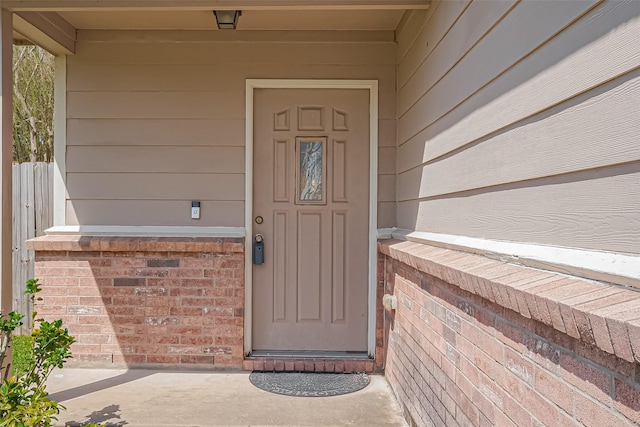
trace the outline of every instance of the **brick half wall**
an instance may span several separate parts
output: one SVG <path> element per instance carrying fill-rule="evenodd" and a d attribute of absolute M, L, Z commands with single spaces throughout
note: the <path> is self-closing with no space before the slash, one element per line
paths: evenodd
<path fill-rule="evenodd" d="M 634 353 L 636 322 L 632 321 L 640 311 L 640 293 L 614 286 L 506 264 L 479 256 L 415 243 L 389 240 L 379 242 L 385 292 L 397 296 L 398 310 L 385 313 L 386 375 L 412 426 L 598 426 L 631 426 L 640 424 L 640 353 Z"/>
<path fill-rule="evenodd" d="M 77 341 L 72 347 L 73 359 L 70 365 L 102 366 L 181 365 L 238 369 L 242 367 L 243 354 L 244 284 L 244 239 L 230 238 L 176 238 L 45 236 L 28 242 L 36 252 L 35 275 L 43 285 L 42 300 L 36 309 L 47 320 L 61 318 Z"/>

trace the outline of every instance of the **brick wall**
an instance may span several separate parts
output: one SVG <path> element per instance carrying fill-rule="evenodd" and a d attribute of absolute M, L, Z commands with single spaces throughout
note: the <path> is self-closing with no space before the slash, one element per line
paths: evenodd
<path fill-rule="evenodd" d="M 72 347 L 73 363 L 97 366 L 120 365 L 202 365 L 224 368 L 241 368 L 243 358 L 244 274 L 244 239 L 216 238 L 138 238 L 47 236 L 30 242 L 36 253 L 35 277 L 41 278 L 43 299 L 38 307 L 38 313 L 47 319 L 62 318 L 77 341 Z"/>
<path fill-rule="evenodd" d="M 623 359 L 587 337 L 610 332 L 605 323 L 603 332 L 593 322 L 589 333 L 571 335 L 558 329 L 550 315 L 525 314 L 460 287 L 460 282 L 475 277 L 474 284 L 486 287 L 489 281 L 482 279 L 478 265 L 499 269 L 501 263 L 472 255 L 440 249 L 432 251 L 425 245 L 389 242 L 380 244 L 385 291 L 398 297 L 398 310 L 385 313 L 386 375 L 412 425 L 459 426 L 633 426 L 640 422 L 640 367 L 637 358 Z M 520 272 L 508 272 L 520 284 L 550 282 L 550 277 L 541 278 L 538 271 L 516 267 Z M 532 308 L 554 307 L 552 303 L 539 299 Z M 632 293 L 625 301 L 637 301 Z M 464 273 L 474 269 L 479 276 Z M 496 285 L 493 290 L 498 295 L 500 286 Z M 465 267 L 454 268 L 446 264 L 454 264 Z M 558 283 L 566 278 L 560 275 Z M 466 289 L 475 289 L 472 283 Z M 617 300 L 623 300 L 619 291 Z"/>

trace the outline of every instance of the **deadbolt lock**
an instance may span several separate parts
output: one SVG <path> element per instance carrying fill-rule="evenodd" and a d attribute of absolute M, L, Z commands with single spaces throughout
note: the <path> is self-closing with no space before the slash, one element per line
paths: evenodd
<path fill-rule="evenodd" d="M 255 219 L 255 222 L 258 224 L 262 224 L 263 222 L 263 217 L 259 216 L 258 215 Z"/>
<path fill-rule="evenodd" d="M 263 238 L 262 234 L 257 234 L 254 236 L 253 249 L 253 264 L 258 265 L 264 264 L 264 245 Z"/>

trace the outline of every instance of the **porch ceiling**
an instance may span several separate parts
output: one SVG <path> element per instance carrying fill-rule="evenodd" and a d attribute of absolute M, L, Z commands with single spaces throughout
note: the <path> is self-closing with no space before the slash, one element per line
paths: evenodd
<path fill-rule="evenodd" d="M 398 25 L 404 12 L 411 9 L 427 9 L 432 0 L 223 0 L 15 0 L 3 0 L 2 7 L 20 14 L 34 13 L 49 15 L 56 14 L 78 30 L 126 30 L 200 30 L 217 29 L 211 10 L 238 9 L 244 11 L 237 30 L 394 30 Z"/>
<path fill-rule="evenodd" d="M 244 10 L 238 25 L 238 31 L 247 30 L 395 30 L 405 10 Z M 211 10 L 191 10 L 169 11 L 154 10 L 148 11 L 97 11 L 71 11 L 57 12 L 61 17 L 77 29 L 98 30 L 217 30 L 216 22 Z"/>
<path fill-rule="evenodd" d="M 3 0 L 2 8 L 14 11 L 14 41 L 19 42 L 30 42 L 41 45 L 54 54 L 74 54 L 77 30 L 209 30 L 218 31 L 212 11 L 226 9 L 240 9 L 243 13 L 238 26 L 238 31 L 295 30 L 332 31 L 393 31 L 399 26 L 406 11 L 416 9 L 428 9 L 432 0 L 210 0 Z"/>

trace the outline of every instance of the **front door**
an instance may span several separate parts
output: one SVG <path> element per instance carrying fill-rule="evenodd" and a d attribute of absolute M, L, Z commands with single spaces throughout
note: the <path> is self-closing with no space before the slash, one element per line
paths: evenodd
<path fill-rule="evenodd" d="M 253 350 L 316 351 L 367 351 L 369 190 L 369 91 L 349 89 L 257 89 L 254 93 L 254 122 L 253 223 L 254 233 L 264 236 L 264 264 L 253 266 Z"/>

